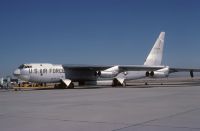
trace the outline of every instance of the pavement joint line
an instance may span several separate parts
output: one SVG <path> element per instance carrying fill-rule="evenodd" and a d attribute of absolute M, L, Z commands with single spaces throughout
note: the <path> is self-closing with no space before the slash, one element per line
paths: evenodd
<path fill-rule="evenodd" d="M 200 128 L 198 128 L 186 127 L 182 126 L 184 127 L 178 126 L 173 126 L 159 125 L 143 125 L 143 127 L 154 127 L 152 126 L 157 127 L 165 127 L 178 128 L 188 129 L 192 129 L 193 131 L 193 129 L 198 130 L 200 130 Z"/>
<path fill-rule="evenodd" d="M 99 121 L 90 121 L 76 120 L 61 119 L 49 118 L 43 117 L 39 117 L 25 116 L 21 116 L 19 117 L 26 118 L 40 119 L 47 120 L 54 120 L 58 121 L 71 122 L 87 123 L 92 123 L 107 124 L 118 124 L 125 125 L 129 125 L 132 123 L 125 123 L 113 122 Z M 4 116 L 13 117 L 14 118 L 19 116 L 11 115 L 2 115 Z"/>
<path fill-rule="evenodd" d="M 138 123 L 130 125 L 130 126 L 120 128 L 112 130 L 113 131 L 117 131 L 125 129 L 130 127 L 141 126 L 145 126 L 146 123 L 148 126 L 148 123 L 160 120 L 170 118 L 184 114 L 192 112 L 199 110 L 200 110 L 200 107 L 198 107 L 193 109 L 192 109 L 182 112 L 177 113 L 167 116 L 159 118 L 157 118 L 143 122 Z"/>

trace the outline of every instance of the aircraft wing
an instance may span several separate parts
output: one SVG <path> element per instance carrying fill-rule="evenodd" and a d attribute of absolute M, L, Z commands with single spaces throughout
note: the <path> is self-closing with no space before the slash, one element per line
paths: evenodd
<path fill-rule="evenodd" d="M 105 70 L 112 67 L 117 66 L 118 66 L 118 67 L 120 71 L 120 72 L 127 71 L 153 71 L 161 69 L 167 67 L 165 66 L 153 66 L 137 65 L 81 65 L 77 64 L 79 65 L 64 65 L 62 66 L 66 69 L 75 70 L 87 70 L 96 71 Z M 170 67 L 169 70 L 170 68 L 170 73 L 177 72 L 191 72 L 189 71 L 196 72 L 200 72 L 200 68 L 178 68 Z"/>
<path fill-rule="evenodd" d="M 200 68 L 176 68 L 170 67 L 170 72 L 169 70 L 170 73 L 179 72 L 200 72 Z"/>
<path fill-rule="evenodd" d="M 126 71 L 154 71 L 162 69 L 166 67 L 169 67 L 167 66 L 153 66 L 137 65 L 119 65 L 119 68 L 121 72 Z M 177 72 L 200 72 L 200 68 L 177 68 L 171 67 L 169 68 L 170 72 L 170 73 Z"/>
<path fill-rule="evenodd" d="M 152 66 L 138 65 L 119 65 L 119 69 L 121 72 L 126 71 L 153 71 L 161 69 L 165 67 L 166 66 Z"/>
<path fill-rule="evenodd" d="M 118 67 L 120 71 L 120 72 L 129 71 L 153 71 L 161 69 L 165 67 L 166 66 L 153 66 L 137 65 L 64 65 L 62 66 L 66 69 L 73 70 L 84 70 L 99 71 L 105 70 L 112 67 L 117 66 L 118 66 Z"/>
<path fill-rule="evenodd" d="M 65 65 L 67 64 L 63 65 L 63 68 L 71 70 L 89 70 L 93 71 L 104 70 L 109 68 L 113 66 L 114 65 L 79 65 L 81 64 L 70 65 L 72 64 L 68 65 L 70 64 Z"/>

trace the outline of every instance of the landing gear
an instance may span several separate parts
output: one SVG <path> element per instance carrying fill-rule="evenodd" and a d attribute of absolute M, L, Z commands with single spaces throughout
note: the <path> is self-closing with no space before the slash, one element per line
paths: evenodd
<path fill-rule="evenodd" d="M 69 86 L 65 87 L 69 89 L 74 89 L 74 85 L 72 81 Z"/>
<path fill-rule="evenodd" d="M 114 87 L 121 86 L 126 87 L 126 85 L 127 85 L 125 81 L 122 82 L 124 83 L 120 83 L 115 77 L 113 80 L 112 87 Z"/>
<path fill-rule="evenodd" d="M 112 83 L 112 87 L 117 87 L 118 86 L 122 84 L 115 78 L 114 78 Z"/>
<path fill-rule="evenodd" d="M 67 87 L 64 83 L 56 84 L 55 84 L 54 88 L 57 89 L 74 89 L 74 84 L 71 82 Z"/>
<path fill-rule="evenodd" d="M 126 83 L 125 80 L 122 84 L 123 87 L 126 87 Z"/>

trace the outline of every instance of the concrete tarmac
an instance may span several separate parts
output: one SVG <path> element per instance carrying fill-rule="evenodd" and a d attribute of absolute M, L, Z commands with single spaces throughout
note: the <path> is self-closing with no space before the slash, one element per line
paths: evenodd
<path fill-rule="evenodd" d="M 86 87 L 74 89 L 58 89 L 42 90 L 20 91 L 0 91 L 0 131 L 148 131 L 200 131 L 200 84 L 198 81 L 192 82 L 188 82 L 166 84 L 162 85 L 156 84 L 155 83 L 149 86 L 145 86 L 141 84 L 124 88 L 100 87 Z"/>

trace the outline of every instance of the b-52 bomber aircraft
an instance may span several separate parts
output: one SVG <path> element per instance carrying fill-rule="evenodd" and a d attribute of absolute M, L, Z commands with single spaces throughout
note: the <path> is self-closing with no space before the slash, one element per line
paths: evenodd
<path fill-rule="evenodd" d="M 179 72 L 189 72 L 191 77 L 194 77 L 193 72 L 200 72 L 200 69 L 188 68 L 172 68 L 168 66 L 161 65 L 162 61 L 163 53 L 164 42 L 165 32 L 161 32 L 149 54 L 146 59 L 143 65 L 113 65 L 115 66 L 109 65 L 68 65 L 54 64 L 46 63 L 38 63 L 22 64 L 15 70 L 13 74 L 20 79 L 31 82 L 38 83 L 60 83 L 60 87 L 70 88 L 74 88 L 73 82 L 77 82 L 81 85 L 97 85 L 101 81 L 101 83 L 108 82 L 107 78 L 109 78 L 111 82 L 109 83 L 113 86 L 120 86 L 118 85 L 124 86 L 126 85 L 126 81 L 131 80 L 139 79 L 147 77 L 154 78 L 159 78 L 168 77 L 170 73 Z M 104 78 L 107 80 L 102 80 Z"/>

